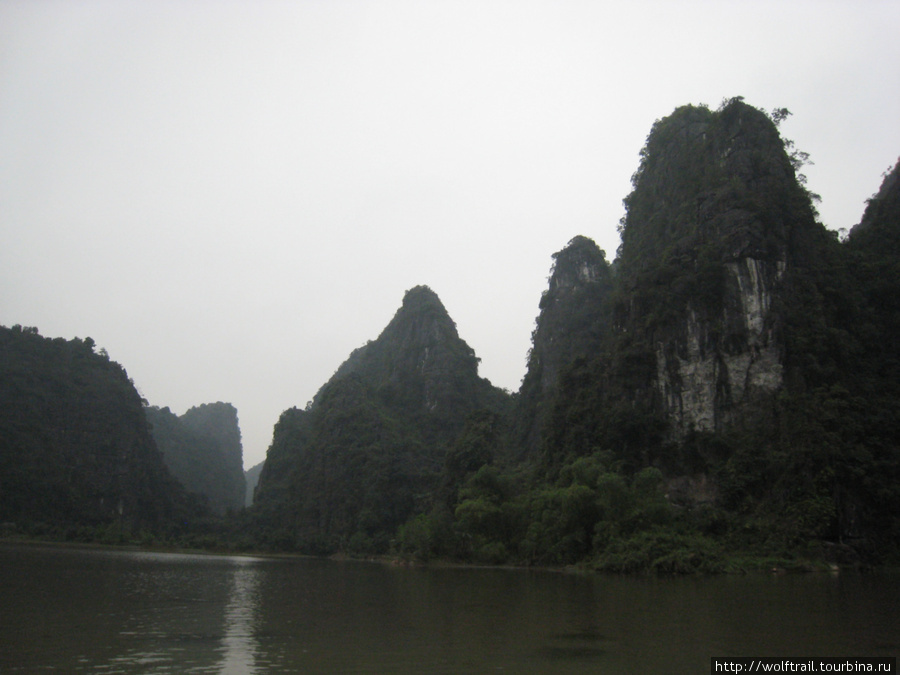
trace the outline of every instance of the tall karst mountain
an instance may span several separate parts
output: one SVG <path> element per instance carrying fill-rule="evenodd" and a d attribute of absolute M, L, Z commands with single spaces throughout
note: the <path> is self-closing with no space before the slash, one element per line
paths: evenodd
<path fill-rule="evenodd" d="M 864 304 L 854 298 L 855 305 L 863 304 L 867 312 L 855 321 L 856 332 L 863 335 L 870 368 L 878 371 L 885 382 L 895 384 L 883 391 L 900 400 L 900 159 L 891 172 L 887 172 L 880 190 L 869 200 L 861 222 L 850 231 L 847 244 L 855 257 L 855 270 L 865 294 Z"/>
<path fill-rule="evenodd" d="M 654 124 L 641 155 L 621 225 L 622 244 L 612 265 L 592 241 L 579 235 L 555 256 L 548 290 L 543 294 L 522 390 L 511 400 L 477 376 L 477 360 L 432 292 L 423 286 L 409 291 L 400 310 L 378 339 L 353 353 L 305 410 L 287 410 L 278 422 L 256 494 L 255 516 L 264 545 L 313 551 L 385 551 L 391 539 L 404 555 L 457 557 L 464 560 L 565 563 L 589 560 L 600 569 L 721 570 L 726 548 L 847 560 L 888 556 L 900 538 L 900 348 L 900 232 L 897 169 L 891 172 L 845 243 L 821 224 L 799 171 L 805 157 L 778 134 L 786 109 L 767 114 L 736 98 L 716 110 L 685 105 Z"/>
<path fill-rule="evenodd" d="M 776 119 L 734 98 L 715 111 L 686 105 L 655 124 L 649 136 L 626 205 L 607 333 L 592 358 L 564 372 L 545 436 L 546 454 L 558 462 L 606 449 L 633 471 L 649 465 L 661 467 L 669 477 L 691 476 L 693 498 L 766 519 L 782 516 L 774 529 L 782 542 L 797 542 L 801 532 L 837 540 L 871 535 L 899 496 L 887 484 L 898 468 L 897 447 L 882 430 L 897 428 L 896 387 L 885 374 L 896 371 L 896 342 L 887 327 L 897 323 L 897 261 L 894 175 L 889 176 L 845 246 L 817 221 L 811 197 L 797 173 L 802 157 L 779 137 Z"/>
<path fill-rule="evenodd" d="M 625 199 L 627 212 L 622 224 L 622 243 L 616 263 L 615 288 L 605 345 L 596 352 L 591 374 L 582 374 L 597 392 L 590 417 L 605 417 L 593 434 L 576 425 L 575 430 L 556 429 L 555 444 L 588 446 L 616 444 L 631 447 L 644 463 L 666 440 L 678 442 L 695 433 L 719 432 L 764 412 L 785 381 L 786 369 L 799 358 L 792 351 L 791 322 L 808 323 L 809 319 L 787 316 L 799 303 L 811 316 L 822 316 L 822 298 L 814 288 L 803 290 L 809 280 L 806 270 L 819 266 L 827 250 L 836 244 L 816 221 L 809 195 L 796 178 L 795 167 L 771 118 L 736 98 L 716 111 L 685 105 L 655 124 L 641 153 L 641 163 L 633 178 L 634 191 Z"/>
<path fill-rule="evenodd" d="M 502 410 L 507 404 L 507 396 L 478 375 L 478 361 L 472 349 L 462 340 L 436 293 L 421 285 L 407 292 L 397 313 L 378 338 L 353 352 L 305 410 L 286 410 L 278 422 L 253 501 L 272 537 L 287 538 L 281 545 L 312 551 L 331 551 L 340 548 L 384 551 L 399 525 L 431 499 L 440 479 L 447 450 L 462 430 L 469 415 L 481 409 Z"/>
<path fill-rule="evenodd" d="M 736 99 L 718 111 L 687 106 L 654 125 L 634 179 L 634 191 L 627 198 L 620 259 L 622 298 L 617 307 L 618 331 L 631 334 L 626 348 L 645 351 L 652 377 L 650 392 L 677 437 L 691 431 L 721 431 L 748 405 L 778 390 L 784 379 L 785 352 L 782 298 L 791 291 L 793 269 L 808 264 L 807 257 L 816 255 L 814 239 L 821 233 L 806 193 L 796 180 L 795 172 L 774 124 L 766 115 Z"/>
<path fill-rule="evenodd" d="M 147 407 L 145 411 L 155 440 L 171 472 L 187 490 L 203 496 L 213 512 L 222 515 L 229 511 L 237 511 L 244 507 L 245 491 L 241 438 L 236 408 L 229 403 L 218 402 L 194 407 L 178 417 L 167 408 Z"/>
<path fill-rule="evenodd" d="M 900 251 L 900 179 L 900 158 L 896 165 L 884 174 L 884 179 L 877 193 L 870 198 L 860 223 L 851 230 L 849 240 L 854 248 L 868 248 L 874 253 L 879 253 L 884 256 L 896 256 Z"/>
<path fill-rule="evenodd" d="M 186 494 L 168 472 L 150 433 L 140 397 L 124 369 L 101 351 L 95 354 L 93 340 L 43 338 L 33 329 L 0 327 L 0 520 L 17 524 L 24 532 L 64 534 L 68 536 L 100 536 L 103 529 L 114 525 L 122 536 L 145 529 L 159 532 L 182 522 L 192 509 Z"/>
<path fill-rule="evenodd" d="M 549 411 L 557 393 L 560 377 L 578 359 L 583 359 L 596 354 L 608 330 L 609 296 L 612 289 L 612 275 L 604 253 L 592 240 L 578 235 L 562 250 L 553 255 L 553 265 L 548 288 L 541 297 L 526 373 L 520 389 L 516 415 L 517 439 L 522 456 L 532 455 L 539 447 Z"/>

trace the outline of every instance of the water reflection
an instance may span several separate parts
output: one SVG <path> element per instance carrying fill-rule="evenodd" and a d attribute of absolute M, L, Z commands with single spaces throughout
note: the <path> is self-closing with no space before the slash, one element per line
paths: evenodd
<path fill-rule="evenodd" d="M 256 561 L 248 558 L 161 554 L 131 554 L 122 591 L 125 608 L 117 642 L 122 650 L 105 664 L 94 662 L 91 672 L 124 673 L 138 672 L 157 673 L 256 673 L 254 633 L 257 576 Z"/>
<path fill-rule="evenodd" d="M 236 558 L 228 603 L 225 610 L 225 624 L 222 642 L 224 653 L 219 673 L 223 675 L 253 675 L 259 672 L 256 665 L 259 647 L 256 631 L 257 624 L 260 571 L 253 561 Z"/>
<path fill-rule="evenodd" d="M 257 674 L 267 673 L 423 673 L 496 672 L 611 675 L 638 672 L 694 673 L 708 670 L 710 656 L 759 655 L 894 655 L 900 640 L 900 575 L 886 573 L 697 579 L 620 578 L 519 570 L 442 568 L 406 569 L 375 564 L 303 559 L 260 559 L 25 546 L 0 543 L 0 672 Z"/>
<path fill-rule="evenodd" d="M 25 548 L 10 557 L 0 556 L 0 578 L 23 580 L 21 584 L 0 584 L 0 606 L 10 607 L 19 636 L 18 644 L 7 643 L 0 635 L 0 672 L 32 672 L 43 670 L 78 673 L 130 674 L 135 673 L 171 674 L 192 673 L 251 675 L 261 672 L 256 632 L 259 614 L 258 587 L 264 561 L 255 558 L 94 550 L 46 550 Z M 10 627 L 0 620 L 0 633 Z"/>

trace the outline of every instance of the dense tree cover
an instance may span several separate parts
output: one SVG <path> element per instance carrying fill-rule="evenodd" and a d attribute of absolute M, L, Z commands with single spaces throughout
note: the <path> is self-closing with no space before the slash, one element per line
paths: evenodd
<path fill-rule="evenodd" d="M 95 353 L 91 338 L 67 340 L 40 337 L 36 328 L 0 327 L 0 519 L 16 531 L 74 538 L 116 540 L 146 533 L 178 532 L 198 508 L 169 474 L 149 432 L 140 397 L 124 369 L 103 352 Z"/>
<path fill-rule="evenodd" d="M 386 553 L 400 525 L 432 502 L 439 489 L 448 489 L 442 471 L 448 452 L 455 457 L 450 463 L 465 465 L 468 460 L 452 452 L 454 439 L 464 432 L 467 416 L 482 410 L 503 411 L 509 397 L 478 376 L 476 355 L 460 336 L 436 294 L 425 286 L 407 291 L 400 309 L 378 339 L 355 351 L 304 410 L 287 410 L 278 422 L 256 492 L 254 525 L 265 545 L 317 553 L 338 551 Z"/>
<path fill-rule="evenodd" d="M 896 293 L 879 293 L 878 286 L 898 290 L 897 248 L 888 243 L 900 230 L 900 223 L 885 187 L 870 204 L 866 218 L 879 214 L 878 226 L 856 234 L 843 246 L 815 220 L 813 197 L 796 178 L 797 152 L 785 147 L 767 116 L 735 98 L 715 112 L 689 106 L 658 122 L 649 136 L 626 208 L 613 297 L 613 330 L 565 374 L 543 447 L 552 471 L 597 451 L 610 452 L 627 477 L 649 466 L 661 468 L 668 483 L 669 504 L 678 509 L 680 528 L 689 514 L 700 511 L 715 515 L 713 532 L 692 528 L 700 534 L 715 534 L 716 544 L 770 553 L 878 557 L 896 554 L 898 500 L 897 397 Z M 760 353 L 738 316 L 729 266 L 743 258 L 753 259 L 771 306 L 763 325 L 765 338 L 778 348 L 781 384 L 774 389 L 729 399 L 728 380 L 720 380 L 713 389 L 727 406 L 722 423 L 706 429 L 680 429 L 660 387 L 665 357 L 680 364 L 697 358 L 685 340 L 701 336 L 693 349 L 716 366 L 709 374 L 722 377 L 724 359 L 747 352 L 751 361 Z M 714 488 L 710 493 L 679 495 L 670 487 L 677 476 L 688 476 Z M 882 245 L 865 250 L 865 238 L 879 239 Z"/>
<path fill-rule="evenodd" d="M 539 449 L 542 435 L 550 412 L 549 404 L 555 398 L 561 375 L 572 365 L 574 358 L 594 351 L 608 328 L 610 310 L 609 299 L 612 288 L 612 274 L 604 252 L 590 239 L 580 236 L 572 239 L 562 251 L 554 254 L 548 290 L 544 292 L 539 304 L 540 311 L 532 337 L 532 347 L 529 353 L 527 371 L 520 388 L 516 413 L 517 447 L 524 458 L 533 457 Z"/>
<path fill-rule="evenodd" d="M 371 501 L 352 512 L 393 516 L 374 526 L 384 534 L 376 547 L 364 536 L 323 547 L 359 553 L 382 551 L 390 541 L 395 553 L 421 561 L 437 557 L 476 562 L 561 565 L 579 563 L 610 571 L 712 572 L 745 565 L 736 553 L 790 565 L 802 560 L 882 560 L 897 554 L 898 473 L 897 308 L 898 259 L 895 238 L 900 229 L 891 192 L 885 187 L 871 202 L 862 225 L 842 244 L 818 222 L 813 199 L 798 172 L 806 157 L 778 135 L 777 125 L 788 113 L 784 109 L 768 115 L 734 98 L 715 111 L 687 105 L 655 124 L 645 146 L 622 224 L 623 243 L 613 267 L 591 241 L 579 236 L 555 256 L 549 287 L 542 299 L 526 376 L 510 415 L 476 411 L 450 430 L 440 474 L 406 474 L 385 484 L 406 506 L 395 511 Z M 398 383 L 397 355 L 385 349 L 376 376 L 353 383 L 354 399 L 340 425 L 355 441 L 324 442 L 311 420 L 324 414 L 314 409 L 293 412 L 295 438 L 269 457 L 308 479 L 312 497 L 284 491 L 283 498 L 328 518 L 334 511 L 321 491 L 338 484 L 320 459 L 342 447 L 340 466 L 358 467 L 351 492 L 359 502 L 371 477 L 364 463 L 384 456 L 377 439 L 399 449 L 406 442 L 428 447 L 421 416 L 401 425 L 376 392 L 390 376 Z M 410 403 L 421 399 L 423 389 L 402 383 Z M 709 417 L 687 414 L 689 405 L 709 408 Z M 695 400 L 698 385 L 713 403 Z"/>
<path fill-rule="evenodd" d="M 145 407 L 145 412 L 155 441 L 170 471 L 188 491 L 202 496 L 212 511 L 220 515 L 243 508 L 246 488 L 244 480 L 241 439 L 236 409 L 230 404 L 219 402 L 193 407 L 179 418 L 167 408 Z"/>
<path fill-rule="evenodd" d="M 654 124 L 641 155 L 621 225 L 622 245 L 611 266 L 591 239 L 576 237 L 554 257 L 548 288 L 541 299 L 526 375 L 519 393 L 510 396 L 478 376 L 478 360 L 431 289 L 415 287 L 379 337 L 352 353 L 306 407 L 286 410 L 276 425 L 251 510 L 196 531 L 199 543 L 315 553 L 392 554 L 412 560 L 446 559 L 493 564 L 582 565 L 605 571 L 714 572 L 756 564 L 807 565 L 809 561 L 866 562 L 900 558 L 900 178 L 893 168 L 844 242 L 821 225 L 800 170 L 808 157 L 778 134 L 787 109 L 764 113 L 736 98 L 715 109 L 687 105 Z M 38 511 L 50 520 L 74 509 L 82 521 L 106 523 L 126 499 L 125 513 L 146 513 L 140 522 L 164 522 L 177 507 L 146 502 L 149 483 L 124 470 L 98 477 L 99 455 L 119 456 L 127 441 L 100 442 L 114 418 L 129 419 L 136 437 L 147 438 L 146 421 L 132 406 L 137 396 L 123 371 L 85 341 L 45 340 L 29 329 L 4 330 L 0 365 L 0 463 L 0 517 L 22 521 Z M 191 411 L 180 420 L 163 408 L 147 414 L 185 449 L 232 424 Z M 59 447 L 67 448 L 52 469 L 43 468 Z M 91 418 L 85 430 L 70 431 L 76 418 Z M 161 473 L 149 459 L 141 476 Z M 240 448 L 233 433 L 219 445 Z M 112 513 L 106 493 L 120 495 Z"/>

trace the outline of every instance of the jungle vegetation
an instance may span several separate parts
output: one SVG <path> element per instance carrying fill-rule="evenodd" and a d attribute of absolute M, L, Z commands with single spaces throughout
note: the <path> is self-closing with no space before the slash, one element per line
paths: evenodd
<path fill-rule="evenodd" d="M 897 561 L 900 553 L 900 185 L 897 168 L 888 171 L 857 226 L 842 237 L 822 226 L 801 172 L 809 158 L 778 132 L 788 110 L 760 111 L 736 97 L 718 107 L 685 106 L 655 123 L 640 156 L 620 226 L 622 244 L 612 264 L 591 239 L 579 235 L 553 257 L 548 289 L 540 300 L 526 375 L 516 394 L 497 389 L 478 375 L 478 360 L 430 287 L 413 287 L 382 334 L 352 353 L 306 407 L 286 409 L 277 423 L 251 507 L 244 509 L 200 486 L 201 454 L 213 452 L 215 429 L 233 429 L 229 422 L 199 431 L 167 410 L 144 407 L 122 368 L 84 341 L 50 340 L 20 326 L 0 331 L 0 519 L 22 523 L 38 512 L 44 522 L 114 523 L 120 502 L 132 528 L 146 528 L 198 544 L 223 548 L 519 565 L 576 565 L 608 572 L 715 573 L 770 565 L 863 564 Z M 227 518 L 210 516 L 172 477 L 158 450 L 183 453 L 168 469 Z M 706 385 L 712 399 L 702 416 L 689 388 Z M 735 362 L 747 366 L 746 384 L 731 377 Z M 748 292 L 761 309 L 748 319 Z M 141 471 L 121 459 L 140 457 Z M 73 419 L 92 420 L 73 432 Z"/>

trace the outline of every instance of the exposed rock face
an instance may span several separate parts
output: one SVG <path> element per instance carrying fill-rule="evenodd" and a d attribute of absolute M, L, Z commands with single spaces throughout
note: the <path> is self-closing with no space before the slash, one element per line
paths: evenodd
<path fill-rule="evenodd" d="M 517 415 L 520 441 L 527 453 L 538 448 L 543 427 L 562 372 L 571 365 L 576 358 L 589 356 L 597 352 L 608 326 L 606 301 L 612 285 L 610 267 L 605 258 L 605 254 L 591 239 L 577 235 L 564 249 L 553 255 L 554 261 L 548 289 L 542 296 L 527 369 L 520 392 Z"/>
<path fill-rule="evenodd" d="M 711 431 L 724 429 L 744 407 L 773 394 L 784 382 L 784 350 L 781 319 L 776 307 L 785 287 L 785 276 L 804 231 L 817 226 L 774 124 L 762 113 L 736 99 L 716 112 L 689 106 L 656 123 L 649 137 L 632 194 L 625 200 L 628 207 L 620 253 L 623 291 L 630 295 L 617 316 L 619 330 L 634 332 L 653 352 L 656 364 L 655 386 L 658 407 L 669 422 L 672 434 L 678 438 L 690 430 Z"/>
<path fill-rule="evenodd" d="M 722 316 L 722 325 L 727 327 L 728 335 L 725 341 L 708 322 L 701 323 L 694 308 L 689 309 L 680 335 L 656 343 L 657 384 L 665 413 L 679 435 L 690 429 L 701 431 L 721 430 L 731 419 L 732 412 L 757 394 L 777 391 L 783 382 L 782 350 L 774 334 L 774 319 L 770 314 L 774 289 L 781 276 L 783 265 L 776 266 L 773 274 L 764 261 L 749 257 L 725 264 L 727 301 Z"/>

